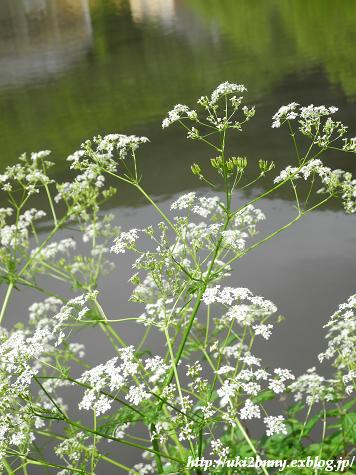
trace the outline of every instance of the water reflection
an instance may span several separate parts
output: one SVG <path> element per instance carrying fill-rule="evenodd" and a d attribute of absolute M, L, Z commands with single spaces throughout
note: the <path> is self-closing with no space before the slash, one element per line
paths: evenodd
<path fill-rule="evenodd" d="M 209 22 L 217 22 L 222 32 L 226 34 L 235 45 L 241 56 L 249 60 L 251 66 L 245 65 L 253 75 L 266 72 L 262 79 L 268 85 L 289 73 L 294 74 L 299 71 L 319 68 L 323 70 L 331 84 L 342 88 L 346 95 L 354 99 L 356 94 L 356 82 L 354 74 L 356 63 L 355 47 L 356 43 L 356 4 L 351 0 L 347 0 L 341 3 L 330 0 L 310 0 L 306 1 L 294 0 L 284 2 L 269 0 L 262 2 L 252 2 L 248 0 L 224 0 L 218 3 L 213 0 L 190 0 L 185 2 L 190 8 L 199 13 Z"/>
<path fill-rule="evenodd" d="M 85 137 L 111 131 L 136 132 L 150 135 L 153 143 L 163 140 L 159 124 L 167 109 L 177 102 L 190 102 L 225 79 L 246 83 L 249 87 L 251 103 L 257 101 L 258 113 L 254 130 L 262 130 L 264 145 L 255 143 L 250 151 L 251 156 L 281 155 L 281 144 L 276 147 L 276 138 L 271 138 L 268 126 L 271 114 L 277 106 L 288 101 L 336 103 L 344 107 L 344 119 L 352 118 L 355 80 L 351 74 L 354 70 L 356 33 L 356 3 L 346 1 L 336 7 L 331 1 L 325 9 L 323 0 L 310 0 L 303 10 L 299 1 L 283 2 L 267 0 L 261 4 L 244 0 L 203 1 L 167 0 L 4 0 L 1 5 L 0 85 L 0 137 L 2 144 L 2 164 L 12 162 L 25 150 L 52 149 L 58 158 L 59 170 L 64 168 L 63 158 L 78 146 Z M 177 169 L 193 161 L 189 154 L 182 157 L 175 142 L 173 148 L 178 151 L 170 154 L 170 163 Z M 183 180 L 171 192 L 191 186 Z M 147 168 L 147 181 L 153 179 L 151 162 Z M 318 22 L 316 12 L 323 12 L 323 23 Z M 321 24 L 329 24 L 328 33 L 321 31 Z M 175 141 L 177 136 L 170 133 L 169 141 Z M 169 191 L 155 187 L 158 194 Z"/>
<path fill-rule="evenodd" d="M 149 21 L 159 21 L 165 27 L 171 27 L 175 20 L 176 8 L 176 0 L 129 0 L 132 18 L 135 23 L 143 23 L 148 20 Z"/>
<path fill-rule="evenodd" d="M 40 81 L 44 78 L 63 72 L 78 61 L 90 48 L 92 37 L 91 21 L 88 0 L 5 0 L 0 3 L 0 87 L 14 86 L 19 87 L 28 82 Z"/>
<path fill-rule="evenodd" d="M 258 159 L 275 160 L 280 168 L 292 160 L 292 145 L 288 136 L 270 128 L 270 118 L 278 106 L 289 102 L 337 104 L 342 108 L 339 118 L 350 125 L 352 135 L 356 135 L 354 104 L 356 93 L 356 3 L 352 0 L 265 1 L 234 0 L 1 0 L 0 5 L 0 114 L 1 167 L 16 161 L 18 155 L 26 150 L 52 149 L 56 160 L 58 179 L 66 179 L 65 157 L 88 136 L 115 131 L 148 135 L 152 142 L 141 151 L 140 162 L 145 187 L 168 209 L 171 196 L 200 184 L 188 171 L 192 161 L 205 165 L 210 157 L 208 150 L 200 145 L 186 142 L 183 133 L 174 128 L 162 132 L 159 121 L 176 102 L 190 103 L 225 79 L 245 83 L 249 86 L 249 101 L 257 104 L 257 114 L 245 133 L 230 144 L 235 154 L 246 155 L 254 162 Z M 330 210 L 312 213 L 303 222 L 239 262 L 231 284 L 251 287 L 254 291 L 275 301 L 288 321 L 277 329 L 273 345 L 259 348 L 273 366 L 283 363 L 299 372 L 316 363 L 314 357 L 323 347 L 323 335 L 320 329 L 337 305 L 354 292 L 355 246 L 355 218 Z M 156 223 L 159 218 L 130 187 L 120 188 L 115 215 L 124 229 Z M 108 313 L 130 314 L 131 306 L 126 302 L 129 291 L 130 262 L 121 257 L 116 274 L 102 283 Z M 291 204 L 292 193 L 261 203 L 268 218 L 266 233 L 282 224 L 295 212 Z M 33 301 L 33 292 L 23 291 L 11 303 L 9 321 L 18 321 L 26 305 Z M 97 363 L 111 356 L 105 342 L 99 342 L 88 337 L 91 358 Z M 337 167 L 356 170 L 356 163 L 347 157 L 331 156 L 329 162 L 337 160 Z M 137 338 L 131 326 L 124 333 L 130 342 Z"/>

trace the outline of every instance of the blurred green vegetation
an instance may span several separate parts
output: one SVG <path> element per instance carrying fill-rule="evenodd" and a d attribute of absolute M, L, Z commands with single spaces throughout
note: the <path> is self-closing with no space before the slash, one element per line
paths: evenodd
<path fill-rule="evenodd" d="M 342 88 L 349 101 L 353 101 L 356 93 L 356 82 L 354 75 L 356 64 L 356 1 L 334 2 L 330 0 L 263 0 L 184 0 L 178 2 L 173 27 L 166 29 L 158 20 L 141 24 L 133 22 L 129 1 L 96 0 L 91 2 L 90 12 L 92 28 L 91 46 L 71 67 L 47 78 L 38 78 L 33 82 L 0 90 L 0 136 L 2 147 L 2 166 L 14 162 L 19 154 L 26 150 L 52 149 L 58 158 L 59 168 L 63 166 L 62 158 L 78 147 L 82 140 L 93 135 L 112 131 L 149 133 L 152 122 L 156 123 L 153 133 L 157 133 L 161 119 L 169 108 L 177 102 L 190 102 L 225 79 L 246 83 L 250 92 L 249 99 L 263 104 L 280 84 L 293 97 L 294 77 L 301 78 L 306 94 L 309 87 L 307 75 L 313 71 L 324 72 L 332 87 Z M 320 88 L 330 87 L 325 80 Z M 275 107 L 280 105 L 275 96 Z"/>
<path fill-rule="evenodd" d="M 321 67 L 325 72 L 330 82 L 341 87 L 346 95 L 354 100 L 356 92 L 356 2 L 352 0 L 345 0 L 338 2 L 331 0 L 290 0 L 286 1 L 274 0 L 222 0 L 218 3 L 214 0 L 186 0 L 187 5 L 211 22 L 217 22 L 222 31 L 234 42 L 241 58 L 249 57 L 249 64 L 243 63 L 249 70 L 247 74 L 252 82 L 256 76 L 262 75 L 268 86 L 275 79 L 280 80 L 286 74 L 302 69 Z"/>

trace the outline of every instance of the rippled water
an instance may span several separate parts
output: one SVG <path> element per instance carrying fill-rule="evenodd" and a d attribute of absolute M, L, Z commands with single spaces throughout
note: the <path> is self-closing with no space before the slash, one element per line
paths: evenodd
<path fill-rule="evenodd" d="M 190 103 L 225 80 L 247 84 L 249 101 L 257 106 L 256 118 L 233 145 L 234 153 L 276 161 L 279 168 L 284 166 L 294 158 L 290 138 L 282 132 L 270 129 L 270 116 L 281 105 L 294 100 L 303 104 L 315 103 L 339 105 L 341 109 L 339 116 L 356 136 L 355 104 L 356 96 L 356 5 L 355 1 L 301 0 L 283 2 L 276 0 L 253 1 L 248 0 L 1 0 L 0 5 L 0 118 L 1 167 L 15 162 L 20 152 L 53 149 L 58 180 L 66 176 L 65 157 L 86 138 L 99 133 L 118 132 L 148 135 L 152 141 L 139 156 L 145 187 L 166 207 L 176 193 L 201 185 L 188 173 L 192 161 L 203 163 L 210 158 L 209 152 L 200 145 L 186 142 L 182 133 L 174 128 L 162 132 L 160 124 L 167 110 L 177 102 Z M 355 217 L 347 216 L 335 205 L 311 214 L 293 228 L 237 263 L 232 283 L 249 287 L 255 292 L 272 299 L 287 319 L 276 331 L 270 345 L 261 345 L 260 352 L 271 364 L 288 366 L 299 372 L 317 363 L 315 356 L 323 346 L 323 324 L 338 304 L 355 291 L 356 248 Z M 124 227 L 145 225 L 159 219 L 131 189 L 122 187 L 114 206 L 118 221 Z M 131 310 L 127 301 L 129 261 L 123 257 L 118 263 L 118 272 L 102 282 L 107 308 L 124 315 Z M 284 194 L 262 202 L 261 206 L 269 219 L 262 230 L 267 231 L 284 222 L 294 213 L 290 195 Z M 34 296 L 23 290 L 12 302 L 8 321 L 25 320 L 24 307 Z M 102 361 L 111 354 L 105 343 L 88 335 L 93 360 Z M 355 160 L 341 156 L 329 156 L 328 163 L 356 172 Z M 129 339 L 138 338 L 129 327 L 124 330 Z"/>

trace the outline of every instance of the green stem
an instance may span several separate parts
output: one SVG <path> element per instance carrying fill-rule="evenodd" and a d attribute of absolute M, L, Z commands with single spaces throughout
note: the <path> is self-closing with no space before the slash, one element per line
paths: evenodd
<path fill-rule="evenodd" d="M 174 373 L 175 378 L 177 385 L 178 393 L 180 398 L 182 409 L 184 409 L 184 401 L 178 373 L 177 368 L 174 357 L 173 350 L 170 339 L 170 338 L 167 327 L 166 329 L 165 327 L 164 331 L 169 351 L 171 359 L 171 362 Z M 194 455 L 194 450 L 192 444 L 192 443 L 189 439 L 189 443 L 191 451 L 192 451 L 192 455 Z M 185 417 L 186 423 L 188 423 L 188 419 L 189 418 Z"/>
<path fill-rule="evenodd" d="M 106 315 L 103 309 L 96 299 L 95 304 L 101 316 L 105 321 L 107 323 L 100 323 L 100 327 L 101 326 L 105 325 L 105 327 L 115 340 L 117 340 L 119 344 L 123 347 L 127 346 L 125 342 L 123 340 L 112 328 L 108 322 L 107 316 Z"/>
<path fill-rule="evenodd" d="M 32 457 L 28 455 L 22 454 L 16 451 L 11 451 L 9 454 L 13 456 L 16 456 L 20 458 L 25 460 L 27 464 L 36 465 L 47 467 L 62 469 L 68 469 L 68 467 L 57 464 L 51 463 L 45 460 L 39 460 Z M 71 471 L 81 474 L 83 473 L 83 471 L 79 469 L 71 468 Z M 15 472 L 10 472 L 13 473 Z"/>
<path fill-rule="evenodd" d="M 113 465 L 123 469 L 128 472 L 132 473 L 136 475 L 139 475 L 139 472 L 125 465 L 121 464 L 121 463 L 102 454 L 99 454 L 100 459 L 101 459 Z M 58 434 L 51 432 L 47 432 L 38 430 L 37 433 L 43 436 L 53 438 L 64 441 L 66 438 Z M 85 445 L 81 444 L 80 445 L 83 450 L 84 450 L 88 451 L 89 449 Z"/>
<path fill-rule="evenodd" d="M 3 303 L 0 314 L 0 324 L 1 324 L 7 308 L 14 286 L 14 283 L 11 281 L 8 286 Z"/>
<path fill-rule="evenodd" d="M 70 213 L 66 213 L 66 214 L 57 224 L 49 234 L 47 237 L 27 261 L 19 272 L 16 278 L 21 277 L 22 275 L 27 269 L 31 264 L 32 262 L 57 232 L 60 228 L 66 221 Z"/>
<path fill-rule="evenodd" d="M 117 467 L 122 469 L 131 474 L 139 475 L 141 474 L 137 471 L 117 461 L 106 456 L 101 454 L 100 457 L 103 460 Z"/>
<path fill-rule="evenodd" d="M 90 463 L 91 475 L 94 475 L 95 463 L 95 457 L 97 438 L 97 436 L 94 432 L 93 437 L 93 445 L 91 449 L 91 458 Z M 95 410 L 93 410 L 93 428 L 95 432 L 97 428 L 97 420 Z"/>
<path fill-rule="evenodd" d="M 144 196 L 162 217 L 164 220 L 179 237 L 179 233 L 177 229 L 174 225 L 166 215 L 156 204 L 151 198 L 145 191 L 138 183 L 133 184 Z"/>
<path fill-rule="evenodd" d="M 204 348 L 207 349 L 208 345 L 208 341 L 210 326 L 210 305 L 208 305 L 207 312 L 207 317 L 206 330 L 205 335 Z"/>
<path fill-rule="evenodd" d="M 242 434 L 247 442 L 249 446 L 255 455 L 258 455 L 258 453 L 254 445 L 251 440 L 246 431 L 242 425 L 238 418 L 235 418 L 236 422 L 239 429 Z M 265 475 L 268 475 L 268 472 L 264 466 L 262 464 L 262 471 L 263 471 Z"/>
<path fill-rule="evenodd" d="M 57 226 L 58 222 L 55 210 L 50 192 L 49 191 L 48 185 L 44 183 L 44 185 L 48 199 L 49 203 L 53 218 L 55 226 Z"/>
<path fill-rule="evenodd" d="M 166 383 L 168 386 L 172 381 L 175 374 L 175 369 L 177 366 L 184 350 L 185 345 L 197 313 L 200 307 L 202 297 L 205 291 L 207 284 L 204 284 L 198 293 L 196 301 L 191 315 L 185 332 L 178 348 L 176 356 L 174 360 L 174 364 L 169 373 Z"/>
<path fill-rule="evenodd" d="M 287 229 L 301 219 L 304 215 L 321 206 L 331 199 L 331 195 L 326 198 L 312 207 L 305 211 L 298 214 L 295 218 L 285 225 L 275 231 L 271 233 L 261 240 L 245 249 L 245 250 L 232 258 L 215 272 L 219 272 L 218 273 L 233 263 L 233 262 L 247 254 L 264 243 L 268 241 L 275 236 Z"/>
<path fill-rule="evenodd" d="M 290 132 L 291 138 L 292 136 L 293 143 L 296 153 L 298 161 L 300 162 L 300 156 L 297 144 L 295 137 L 295 134 L 293 129 L 289 120 L 287 120 Z"/>
<path fill-rule="evenodd" d="M 160 475 L 164 472 L 163 467 L 162 460 L 161 460 L 159 444 L 157 439 L 156 432 L 156 427 L 154 423 L 152 423 L 151 426 L 152 446 L 156 453 L 155 454 L 155 458 L 157 466 L 157 470 Z"/>
<path fill-rule="evenodd" d="M 9 475 L 14 475 L 14 472 L 11 467 L 9 463 L 4 459 L 0 462 L 4 465 L 4 466 L 8 474 Z"/>
<path fill-rule="evenodd" d="M 112 440 L 125 445 L 132 447 L 137 448 L 143 451 L 147 451 L 155 455 L 159 455 L 164 458 L 180 463 L 182 463 L 182 461 L 176 458 L 164 453 L 157 451 L 145 446 L 119 438 L 106 434 L 104 434 L 96 430 L 95 431 L 87 427 L 73 421 L 69 419 L 64 419 L 68 424 L 90 433 L 95 434 L 106 439 Z"/>

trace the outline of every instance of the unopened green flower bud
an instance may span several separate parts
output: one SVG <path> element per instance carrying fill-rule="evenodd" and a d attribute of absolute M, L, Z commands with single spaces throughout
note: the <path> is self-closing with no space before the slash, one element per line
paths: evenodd
<path fill-rule="evenodd" d="M 234 168 L 234 163 L 231 157 L 230 159 L 229 159 L 225 162 L 226 168 L 228 172 L 232 172 Z"/>
<path fill-rule="evenodd" d="M 211 163 L 212 167 L 217 169 L 222 167 L 223 163 L 223 161 L 221 157 L 220 156 L 212 159 L 211 158 Z"/>
<path fill-rule="evenodd" d="M 245 116 L 247 120 L 248 119 L 252 118 L 255 114 L 255 107 L 248 108 L 247 106 L 244 106 L 242 110 Z"/>
<path fill-rule="evenodd" d="M 193 174 L 194 175 L 198 176 L 202 176 L 201 170 L 200 166 L 196 163 L 195 162 L 192 166 L 191 164 L 191 170 Z"/>
<path fill-rule="evenodd" d="M 273 161 L 269 162 L 265 160 L 260 159 L 259 162 L 259 167 L 261 171 L 263 174 L 270 171 L 274 168 L 275 165 Z"/>
<path fill-rule="evenodd" d="M 141 284 L 141 279 L 138 273 L 135 273 L 129 280 L 130 283 L 134 285 L 138 285 Z"/>
<path fill-rule="evenodd" d="M 233 163 L 239 171 L 243 171 L 247 166 L 247 158 L 245 157 L 232 157 Z"/>

